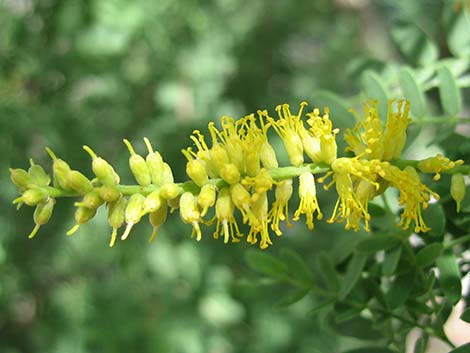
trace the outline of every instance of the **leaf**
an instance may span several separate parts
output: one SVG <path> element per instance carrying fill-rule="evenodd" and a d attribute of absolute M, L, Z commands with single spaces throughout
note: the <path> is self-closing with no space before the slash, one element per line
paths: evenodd
<path fill-rule="evenodd" d="M 467 307 L 464 311 L 460 317 L 460 319 L 468 323 L 470 323 L 470 307 Z"/>
<path fill-rule="evenodd" d="M 342 98 L 332 92 L 320 90 L 315 92 L 312 96 L 312 101 L 315 106 L 321 108 L 326 107 L 330 107 L 330 118 L 332 121 L 334 126 L 343 130 L 347 128 L 351 128 L 355 125 L 356 119 L 354 115 L 349 111 L 349 107 L 344 104 Z"/>
<path fill-rule="evenodd" d="M 293 304 L 294 304 L 302 299 L 310 292 L 310 288 L 298 288 L 288 294 L 275 304 L 274 307 L 279 309 L 284 308 Z"/>
<path fill-rule="evenodd" d="M 344 353 L 392 353 L 394 352 L 388 349 L 389 348 L 379 347 L 370 346 L 368 347 L 357 348 L 343 352 Z"/>
<path fill-rule="evenodd" d="M 387 250 L 396 246 L 400 243 L 399 239 L 393 236 L 385 235 L 374 235 L 359 242 L 356 246 L 356 250 L 358 253 L 369 254 L 373 254 L 379 251 L 383 250 Z"/>
<path fill-rule="evenodd" d="M 339 293 L 339 299 L 344 300 L 353 288 L 356 283 L 360 277 L 362 271 L 366 263 L 367 255 L 363 254 L 354 254 L 348 265 L 345 277 L 341 283 Z"/>
<path fill-rule="evenodd" d="M 445 215 L 442 207 L 439 203 L 435 203 L 429 205 L 427 209 L 423 213 L 423 218 L 425 223 L 431 230 L 425 234 L 428 236 L 440 236 L 444 234 L 446 223 Z"/>
<path fill-rule="evenodd" d="M 424 268 L 433 264 L 436 258 L 440 256 L 442 252 L 444 246 L 440 243 L 433 243 L 426 246 L 419 251 L 416 255 L 416 263 L 418 267 Z"/>
<path fill-rule="evenodd" d="M 415 343 L 413 353 L 425 353 L 428 343 L 429 337 L 427 334 L 423 333 L 421 335 Z"/>
<path fill-rule="evenodd" d="M 417 117 L 423 117 L 426 113 L 426 102 L 424 94 L 418 83 L 412 70 L 408 68 L 404 68 L 400 71 L 399 78 L 400 84 L 405 97 L 407 99 L 410 101 L 410 107 L 413 114 Z"/>
<path fill-rule="evenodd" d="M 323 301 L 309 311 L 307 312 L 307 316 L 313 316 L 317 314 L 321 311 L 327 308 L 331 305 L 335 303 L 335 299 L 334 298 L 330 298 Z"/>
<path fill-rule="evenodd" d="M 469 26 L 468 19 L 465 18 L 465 11 L 451 11 L 454 15 L 450 22 L 452 22 L 449 27 L 447 38 L 447 41 L 449 49 L 455 56 L 459 56 L 463 58 L 470 57 L 469 34 L 468 36 Z"/>
<path fill-rule="evenodd" d="M 439 281 L 445 296 L 451 304 L 455 305 L 459 301 L 461 297 L 461 290 L 462 292 L 460 270 L 458 265 L 456 256 L 451 253 L 445 253 L 436 259 L 436 264 L 439 270 Z"/>
<path fill-rule="evenodd" d="M 329 314 L 326 319 L 329 325 L 334 331 L 340 335 L 344 336 L 353 337 L 366 340 L 377 340 L 382 338 L 380 331 L 373 329 L 373 321 L 359 316 L 357 316 L 350 320 L 339 323 L 335 322 L 333 315 Z"/>
<path fill-rule="evenodd" d="M 462 109 L 462 100 L 461 93 L 458 86 L 456 79 L 451 72 L 447 66 L 443 65 L 438 69 L 439 91 L 442 106 L 445 113 L 453 117 L 457 115 Z"/>
<path fill-rule="evenodd" d="M 391 31 L 391 35 L 394 42 L 406 59 L 412 64 L 425 66 L 434 62 L 438 59 L 438 48 L 436 44 L 430 40 L 422 30 L 414 24 L 406 21 L 401 21 L 394 25 Z"/>
<path fill-rule="evenodd" d="M 407 299 L 412 289 L 415 275 L 414 272 L 408 272 L 408 273 L 396 277 L 388 292 L 386 293 L 385 298 L 388 308 L 392 309 L 392 310 L 402 305 Z"/>
<path fill-rule="evenodd" d="M 245 256 L 245 260 L 250 267 L 255 270 L 266 275 L 277 278 L 285 278 L 287 274 L 287 268 L 284 263 L 279 260 L 273 256 L 263 252 L 256 250 L 251 249 L 246 252 Z"/>
<path fill-rule="evenodd" d="M 359 314 L 365 309 L 362 307 L 351 307 L 347 309 L 337 313 L 335 316 L 335 321 L 336 323 L 340 323 L 351 320 L 352 319 L 359 316 Z"/>
<path fill-rule="evenodd" d="M 340 286 L 338 277 L 335 268 L 331 259 L 325 252 L 321 252 L 318 256 L 317 261 L 317 265 L 320 271 L 320 274 L 326 283 L 327 287 L 334 292 L 338 292 Z"/>
<path fill-rule="evenodd" d="M 310 287 L 314 280 L 314 276 L 311 270 L 302 257 L 298 253 L 291 249 L 284 248 L 280 250 L 280 255 L 284 263 L 287 267 L 290 273 L 302 282 L 306 287 Z"/>
<path fill-rule="evenodd" d="M 470 353 L 470 343 L 467 343 L 449 352 L 450 353 Z"/>
<path fill-rule="evenodd" d="M 392 249 L 386 252 L 384 260 L 382 264 L 382 274 L 385 276 L 391 276 L 394 274 L 399 262 L 402 250 L 402 246 L 398 246 L 398 247 Z"/>
<path fill-rule="evenodd" d="M 381 122 L 385 123 L 387 117 L 388 101 L 388 95 L 385 86 L 382 79 L 375 73 L 372 71 L 368 70 L 363 73 L 361 80 L 362 89 L 363 88 L 368 99 L 378 100 L 379 106 L 379 111 Z"/>
<path fill-rule="evenodd" d="M 372 218 L 384 217 L 386 214 L 386 210 L 385 212 L 384 208 L 379 205 L 372 202 L 369 202 L 368 207 L 369 214 L 370 214 Z"/>

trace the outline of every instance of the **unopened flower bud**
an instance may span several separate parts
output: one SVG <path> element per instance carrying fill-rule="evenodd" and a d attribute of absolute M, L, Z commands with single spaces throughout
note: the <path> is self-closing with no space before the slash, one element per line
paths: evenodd
<path fill-rule="evenodd" d="M 49 195 L 48 195 L 47 191 L 41 188 L 32 188 L 34 189 L 29 189 L 25 191 L 20 199 L 29 206 L 34 206 L 44 201 L 48 198 Z"/>
<path fill-rule="evenodd" d="M 90 220 L 94 217 L 96 213 L 96 209 L 93 209 L 79 206 L 76 210 L 74 215 L 76 223 L 66 234 L 69 236 L 73 235 L 79 228 L 82 224 L 84 224 Z"/>
<path fill-rule="evenodd" d="M 149 220 L 153 228 L 152 233 L 149 239 L 149 243 L 153 241 L 157 235 L 158 229 L 161 225 L 165 222 L 167 214 L 168 206 L 166 202 L 163 202 L 159 208 L 155 211 L 149 214 Z"/>
<path fill-rule="evenodd" d="M 93 186 L 90 180 L 84 175 L 80 172 L 75 170 L 71 170 L 68 174 L 67 177 L 67 186 L 71 189 L 77 192 L 81 195 L 83 195 L 93 190 Z"/>
<path fill-rule="evenodd" d="M 294 166 L 299 166 L 304 163 L 303 148 L 302 141 L 297 133 L 292 132 L 292 133 L 286 135 L 283 139 L 284 145 L 286 149 L 290 162 Z"/>
<path fill-rule="evenodd" d="M 50 220 L 52 214 L 55 201 L 53 198 L 49 198 L 48 200 L 37 205 L 34 213 L 33 217 L 35 224 L 35 226 L 31 233 L 29 234 L 29 238 L 33 238 L 37 233 L 40 227 L 45 224 Z"/>
<path fill-rule="evenodd" d="M 206 184 L 204 185 L 203 185 L 197 198 L 198 205 L 202 208 L 201 215 L 202 218 L 207 212 L 210 207 L 214 206 L 214 205 L 216 201 L 216 186 L 211 184 Z"/>
<path fill-rule="evenodd" d="M 130 142 L 126 139 L 123 139 L 124 142 L 129 150 L 131 154 L 129 161 L 129 166 L 138 184 L 142 186 L 148 186 L 151 182 L 151 176 L 146 162 L 144 158 L 140 155 L 136 154 L 134 149 Z"/>
<path fill-rule="evenodd" d="M 336 140 L 334 135 L 328 135 L 326 136 L 322 136 L 320 139 L 320 151 L 321 161 L 322 161 L 328 164 L 331 164 L 336 160 L 337 156 L 337 145 Z"/>
<path fill-rule="evenodd" d="M 160 196 L 165 199 L 167 200 L 171 200 L 176 198 L 179 194 L 179 189 L 178 185 L 172 182 L 168 182 L 164 184 L 163 184 L 160 190 Z"/>
<path fill-rule="evenodd" d="M 67 183 L 67 178 L 68 174 L 71 170 L 70 166 L 63 160 L 56 157 L 56 156 L 50 148 L 46 147 L 47 152 L 53 160 L 53 167 L 54 185 L 60 187 L 65 190 L 69 190 L 70 189 Z"/>
<path fill-rule="evenodd" d="M 220 144 L 215 144 L 210 150 L 210 160 L 218 174 L 221 175 L 221 171 L 225 165 L 229 163 L 229 159 L 228 155 L 226 151 Z"/>
<path fill-rule="evenodd" d="M 146 196 L 145 201 L 143 207 L 145 213 L 149 213 L 154 212 L 160 208 L 161 207 L 162 203 L 166 203 L 166 200 L 161 197 L 163 196 L 160 196 L 160 190 L 156 189 Z"/>
<path fill-rule="evenodd" d="M 125 240 L 128 236 L 132 228 L 135 224 L 139 222 L 143 214 L 143 206 L 146 198 L 142 195 L 137 193 L 138 194 L 134 194 L 130 197 L 126 207 L 125 214 L 125 220 L 127 224 L 125 231 L 121 237 L 122 240 Z"/>
<path fill-rule="evenodd" d="M 109 245 L 110 247 L 114 246 L 117 234 L 118 229 L 121 227 L 124 222 L 125 216 L 125 211 L 127 203 L 127 199 L 125 197 L 121 197 L 117 200 L 109 204 L 108 220 L 108 224 L 112 227 L 112 231 L 110 243 Z"/>
<path fill-rule="evenodd" d="M 200 241 L 202 237 L 200 227 L 199 228 L 200 213 L 197 208 L 196 197 L 190 192 L 185 192 L 181 195 L 180 202 L 180 215 L 184 223 L 191 224 L 193 227 L 193 236 L 195 233 L 197 241 Z"/>
<path fill-rule="evenodd" d="M 91 209 L 96 209 L 104 203 L 104 201 L 100 196 L 99 192 L 95 190 L 92 190 L 92 191 L 84 195 L 84 196 L 81 202 L 77 202 L 76 201 L 75 206 L 84 207 Z"/>
<path fill-rule="evenodd" d="M 30 175 L 25 170 L 21 169 L 15 169 L 9 168 L 10 173 L 10 177 L 12 182 L 18 187 L 23 190 L 27 189 L 28 185 L 32 184 L 32 179 Z"/>
<path fill-rule="evenodd" d="M 278 163 L 274 149 L 266 140 L 261 146 L 260 149 L 260 156 L 261 164 L 262 162 L 264 168 L 269 169 L 278 168 Z"/>
<path fill-rule="evenodd" d="M 186 166 L 186 172 L 187 174 L 196 184 L 197 185 L 201 187 L 208 181 L 208 176 L 205 167 L 204 162 L 198 159 L 189 160 Z"/>
<path fill-rule="evenodd" d="M 165 161 L 163 164 L 162 179 L 161 184 L 170 183 L 174 183 L 174 178 L 172 170 L 170 166 Z"/>
<path fill-rule="evenodd" d="M 94 173 L 99 180 L 103 185 L 115 185 L 119 183 L 119 177 L 112 167 L 107 161 L 102 158 L 97 156 L 90 147 L 85 145 L 83 148 L 92 158 L 92 169 Z"/>
<path fill-rule="evenodd" d="M 118 188 L 114 186 L 105 185 L 97 189 L 101 198 L 105 201 L 110 203 L 118 200 L 121 196 L 122 195 Z"/>
<path fill-rule="evenodd" d="M 238 183 L 240 179 L 240 173 L 236 166 L 234 164 L 228 163 L 230 164 L 225 164 L 220 170 L 220 175 L 224 181 L 228 183 L 229 185 L 233 185 Z"/>
<path fill-rule="evenodd" d="M 451 182 L 451 186 L 450 190 L 452 198 L 456 201 L 457 208 L 457 212 L 460 212 L 461 201 L 465 198 L 466 191 L 466 187 L 465 182 L 463 175 L 459 173 L 460 174 L 456 174 L 452 175 Z"/>
<path fill-rule="evenodd" d="M 163 160 L 159 152 L 153 150 L 152 146 L 149 140 L 145 136 L 144 141 L 148 150 L 148 154 L 146 158 L 146 162 L 150 175 L 151 175 L 152 183 L 158 185 L 162 184 L 163 172 Z"/>
<path fill-rule="evenodd" d="M 35 164 L 33 160 L 31 159 L 30 158 L 30 163 L 31 165 L 28 171 L 29 176 L 30 175 L 32 183 L 39 186 L 47 186 L 50 184 L 51 180 L 50 176 L 48 175 L 40 165 Z"/>

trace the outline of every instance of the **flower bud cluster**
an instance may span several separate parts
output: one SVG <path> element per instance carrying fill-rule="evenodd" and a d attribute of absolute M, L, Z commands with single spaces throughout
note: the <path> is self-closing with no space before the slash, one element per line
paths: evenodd
<path fill-rule="evenodd" d="M 110 164 L 86 145 L 84 149 L 92 159 L 93 180 L 88 178 L 47 149 L 53 161 L 53 187 L 47 173 L 32 161 L 29 170 L 10 169 L 12 181 L 22 194 L 14 203 L 35 206 L 34 220 L 36 225 L 29 237 L 34 236 L 41 225 L 46 224 L 51 216 L 56 196 L 78 196 L 82 199 L 76 202 L 75 224 L 66 234 L 73 235 L 80 226 L 93 218 L 100 206 L 108 208 L 108 222 L 112 229 L 110 246 L 114 245 L 120 228 L 124 228 L 120 239 L 127 239 L 134 226 L 146 215 L 152 228 L 150 242 L 156 237 L 159 227 L 165 222 L 168 212 L 178 209 L 182 221 L 192 227 L 192 236 L 200 241 L 203 234 L 201 226 L 215 224 L 214 239 L 222 237 L 224 242 L 239 242 L 243 237 L 251 244 L 258 244 L 263 250 L 273 243 L 269 231 L 282 236 L 282 221 L 291 226 L 290 219 L 296 221 L 305 216 L 307 228 L 314 229 L 314 219 L 321 220 L 323 216 L 317 197 L 317 182 L 323 183 L 331 176 L 331 181 L 323 187 L 327 190 L 335 184 L 338 200 L 327 222 L 345 223 L 345 229 L 359 230 L 362 225 L 368 231 L 371 218 L 368 208 L 368 202 L 391 186 L 399 191 L 398 203 L 402 208 L 400 225 L 406 229 L 413 223 L 415 232 L 428 232 L 422 213 L 426 209 L 431 198 L 440 199 L 438 195 L 422 183 L 414 165 L 421 172 L 436 174 L 434 179 L 438 180 L 441 173 L 460 165 L 464 161 L 452 161 L 440 155 L 399 167 L 395 161 L 400 156 L 405 145 L 407 127 L 410 122 L 408 102 L 401 100 L 397 102 L 390 101 L 385 128 L 378 114 L 378 102 L 372 101 L 365 104 L 363 117 L 355 113 L 358 121 L 354 128 L 345 131 L 344 138 L 354 157 L 338 157 L 336 138 L 339 130 L 334 128 L 327 107 L 322 115 L 317 107 L 301 117 L 308 103 L 302 102 L 299 111 L 293 115 L 288 104 L 276 106 L 278 118 L 272 118 L 265 109 L 237 120 L 222 116 L 220 129 L 212 122 L 208 124 L 209 136 L 208 140 L 198 129 L 190 136 L 193 145 L 181 151 L 187 160 L 186 172 L 191 182 L 175 183 L 171 168 L 153 148 L 149 140 L 144 138 L 147 151 L 145 158 L 137 153 L 130 141 L 125 139 L 124 143 L 129 151 L 129 166 L 137 185 L 122 185 L 118 174 Z M 290 164 L 280 168 L 276 153 L 269 141 L 270 128 L 282 139 Z M 451 193 L 459 209 L 465 193 L 465 184 L 462 175 L 453 175 Z M 295 191 L 300 201 L 297 209 L 289 216 L 289 203 Z M 246 238 L 239 222 L 246 224 Z M 322 177 L 315 179 L 316 173 L 326 173 Z"/>

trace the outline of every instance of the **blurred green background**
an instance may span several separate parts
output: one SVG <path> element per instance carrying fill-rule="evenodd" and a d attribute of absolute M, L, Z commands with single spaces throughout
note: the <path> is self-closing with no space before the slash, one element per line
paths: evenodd
<path fill-rule="evenodd" d="M 174 216 L 162 227 L 155 243 L 146 244 L 151 231 L 149 224 L 138 224 L 127 241 L 108 249 L 109 230 L 104 210 L 69 239 L 64 233 L 73 223 L 73 200 L 59 200 L 52 219 L 32 241 L 26 238 L 33 226 L 32 209 L 24 206 L 18 213 L 10 202 L 17 194 L 9 179 L 8 166 L 26 168 L 30 157 L 42 165 L 51 166 L 43 147 L 49 146 L 69 164 L 91 176 L 90 159 L 81 149 L 85 143 L 115 165 L 125 183 L 133 182 L 127 167 L 128 154 L 121 140 L 126 136 L 144 153 L 142 138 L 146 135 L 174 169 L 176 181 L 186 180 L 181 149 L 191 144 L 188 135 L 196 128 L 204 131 L 208 122 L 225 114 L 238 117 L 265 107 L 272 112 L 277 104 L 287 102 L 296 107 L 301 100 L 311 101 L 315 91 L 328 90 L 349 98 L 356 105 L 361 101 L 357 79 L 365 67 L 380 70 L 387 61 L 401 61 L 400 53 L 390 37 L 390 27 L 398 21 L 412 21 L 436 40 L 444 56 L 449 54 L 441 34 L 440 20 L 445 1 L 288 0 L 133 0 L 0 0 L 0 255 L 0 353 L 35 352 L 135 352 L 196 353 L 275 352 L 324 353 L 338 352 L 359 344 L 358 340 L 340 338 L 323 326 L 321 318 L 305 316 L 315 300 L 311 296 L 286 309 L 273 309 L 273 305 L 287 289 L 262 281 L 248 269 L 243 259 L 247 243 L 224 245 L 211 239 L 212 230 L 207 230 L 201 243 L 190 239 L 191 229 Z M 310 264 L 319 250 L 348 247 L 353 234 L 344 234 L 342 226 L 327 226 L 323 221 L 312 235 L 301 222 L 287 232 L 267 251 L 276 253 L 281 247 L 296 248 Z"/>

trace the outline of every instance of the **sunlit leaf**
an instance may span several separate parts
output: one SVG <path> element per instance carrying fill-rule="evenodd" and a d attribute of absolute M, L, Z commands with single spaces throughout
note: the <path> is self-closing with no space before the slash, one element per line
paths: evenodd
<path fill-rule="evenodd" d="M 379 112 L 382 122 L 386 122 L 388 103 L 388 95 L 385 84 L 381 78 L 375 73 L 371 71 L 365 71 L 361 78 L 361 84 L 363 88 L 368 99 L 378 100 L 379 104 Z"/>
<path fill-rule="evenodd" d="M 408 68 L 403 68 L 400 72 L 399 78 L 400 82 L 404 95 L 404 97 L 410 101 L 410 105 L 411 111 L 416 117 L 423 117 L 426 113 L 426 102 L 424 94 L 418 83 L 412 70 Z"/>
<path fill-rule="evenodd" d="M 457 83 L 456 78 L 452 74 L 450 70 L 445 66 L 441 66 L 438 70 L 439 88 L 439 92 L 441 103 L 446 114 L 452 116 L 456 116 L 462 109 L 462 99 L 460 90 Z"/>

